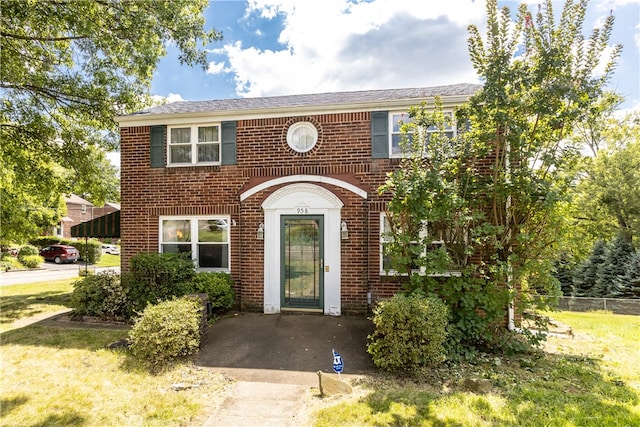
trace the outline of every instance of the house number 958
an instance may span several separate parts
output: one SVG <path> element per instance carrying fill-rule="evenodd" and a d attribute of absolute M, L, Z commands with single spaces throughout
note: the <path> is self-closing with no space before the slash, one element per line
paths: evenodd
<path fill-rule="evenodd" d="M 309 213 L 309 209 L 305 207 L 300 207 L 296 208 L 296 213 L 299 214 L 307 214 Z"/>

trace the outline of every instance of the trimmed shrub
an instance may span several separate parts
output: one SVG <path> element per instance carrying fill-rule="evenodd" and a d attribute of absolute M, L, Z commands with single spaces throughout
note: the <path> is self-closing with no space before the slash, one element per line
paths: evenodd
<path fill-rule="evenodd" d="M 214 311 L 221 312 L 226 310 L 232 307 L 235 301 L 235 294 L 233 290 L 233 280 L 229 274 L 221 272 L 197 272 L 191 281 L 192 293 L 208 293 L 208 300 L 211 304 Z"/>
<path fill-rule="evenodd" d="M 444 362 L 444 343 L 447 336 L 448 310 L 444 303 L 437 298 L 429 297 L 407 296 L 398 294 L 388 300 L 380 303 L 374 310 L 373 320 L 375 327 L 374 333 L 370 335 L 367 350 L 372 356 L 374 364 L 383 370 L 395 372 L 402 371 L 413 372 L 423 367 Z"/>
<path fill-rule="evenodd" d="M 122 284 L 118 273 L 111 271 L 105 271 L 94 275 L 87 275 L 82 279 L 74 283 L 74 289 L 71 296 L 71 306 L 73 309 L 73 314 L 79 316 L 95 316 L 111 319 L 126 316 L 127 312 L 127 297 L 126 292 Z"/>
<path fill-rule="evenodd" d="M 28 268 L 36 268 L 40 266 L 40 265 L 44 263 L 44 258 L 38 255 L 25 255 L 18 258 L 21 264 Z"/>
<path fill-rule="evenodd" d="M 7 271 L 19 269 L 25 268 L 24 267 L 16 257 L 9 255 L 5 256 L 3 252 L 3 255 L 0 261 L 0 269 L 3 271 Z"/>
<path fill-rule="evenodd" d="M 199 328 L 201 309 L 201 301 L 187 296 L 148 305 L 142 314 L 136 321 L 129 334 L 130 348 L 133 355 L 154 371 L 159 371 L 171 362 L 188 357 L 198 350 L 200 342 Z"/>
<path fill-rule="evenodd" d="M 26 256 L 39 255 L 39 251 L 38 248 L 32 245 L 23 245 L 19 250 L 18 255 L 18 259 L 21 260 L 22 258 Z"/>
<path fill-rule="evenodd" d="M 190 280 L 195 276 L 195 268 L 193 262 L 185 254 L 167 253 L 140 253 L 132 257 L 129 274 L 122 277 L 130 300 L 129 315 L 133 316 L 141 311 L 150 303 L 154 303 L 185 295 L 191 292 Z"/>

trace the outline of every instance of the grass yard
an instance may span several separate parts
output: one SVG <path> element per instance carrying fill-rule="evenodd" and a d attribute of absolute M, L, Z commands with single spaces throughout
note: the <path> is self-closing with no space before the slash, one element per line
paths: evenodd
<path fill-rule="evenodd" d="M 222 401 L 228 381 L 217 373 L 188 364 L 181 364 L 161 374 L 151 375 L 123 351 L 105 349 L 107 345 L 125 337 L 128 330 L 117 329 L 75 328 L 35 325 L 11 329 L 15 322 L 28 316 L 37 316 L 64 308 L 75 279 L 56 282 L 0 287 L 2 306 L 2 333 L 0 337 L 0 426 L 201 426 L 213 407 Z M 186 390 L 175 391 L 173 385 L 186 385 Z"/>
<path fill-rule="evenodd" d="M 94 265 L 97 267 L 120 267 L 120 263 L 121 259 L 120 255 L 113 255 L 105 253 L 101 254 L 99 262 Z"/>
<path fill-rule="evenodd" d="M 597 313 L 563 313 L 549 313 L 555 319 L 573 327 L 574 338 L 550 337 L 545 344 L 544 353 L 506 357 L 488 356 L 477 365 L 442 367 L 431 370 L 420 380 L 405 380 L 382 376 L 368 377 L 356 386 L 354 396 L 321 403 L 324 407 L 316 412 L 316 426 L 370 426 L 393 425 L 422 426 L 640 426 L 640 338 L 640 317 Z M 493 387 L 489 393 L 479 394 L 465 391 L 461 384 L 463 378 L 489 378 Z"/>
<path fill-rule="evenodd" d="M 26 284 L 0 286 L 0 333 L 21 326 L 21 320 L 35 317 L 57 312 L 66 308 L 73 288 L 72 283 L 80 279 L 78 278 L 46 282 L 41 282 Z"/>

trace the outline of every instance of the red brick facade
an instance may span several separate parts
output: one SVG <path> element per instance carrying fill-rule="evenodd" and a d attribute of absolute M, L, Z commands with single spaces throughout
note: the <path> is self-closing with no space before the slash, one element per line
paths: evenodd
<path fill-rule="evenodd" d="M 377 300 L 390 296 L 400 288 L 391 278 L 380 274 L 380 214 L 385 210 L 385 198 L 378 194 L 378 187 L 384 182 L 387 173 L 399 164 L 398 158 L 374 158 L 372 151 L 372 111 L 331 112 L 312 114 L 264 114 L 265 118 L 253 117 L 235 119 L 236 164 L 214 166 L 150 167 L 151 125 L 162 124 L 162 118 L 149 121 L 149 125 L 121 123 L 121 214 L 122 268 L 127 271 L 132 256 L 140 252 L 159 252 L 159 217 L 173 215 L 230 215 L 230 272 L 235 282 L 238 303 L 243 310 L 262 311 L 265 305 L 265 253 L 271 249 L 255 236 L 257 228 L 265 222 L 264 204 L 267 198 L 292 182 L 270 184 L 273 180 L 284 177 L 302 177 L 297 183 L 309 182 L 328 191 L 341 202 L 340 217 L 348 226 L 348 239 L 340 241 L 339 314 L 366 313 Z M 318 130 L 318 142 L 312 150 L 303 154 L 295 152 L 287 143 L 287 131 L 290 125 L 299 121 L 311 122 Z M 406 108 L 419 102 L 407 102 Z"/>

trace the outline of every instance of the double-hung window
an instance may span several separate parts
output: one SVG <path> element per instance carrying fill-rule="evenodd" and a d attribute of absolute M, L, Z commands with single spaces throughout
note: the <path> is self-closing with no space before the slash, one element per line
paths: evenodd
<path fill-rule="evenodd" d="M 403 157 L 403 148 L 401 143 L 403 136 L 407 139 L 407 145 L 410 145 L 414 136 L 412 132 L 408 132 L 404 136 L 401 129 L 404 124 L 412 123 L 414 121 L 407 112 L 390 112 L 389 117 L 390 122 L 389 125 L 390 133 L 389 131 L 390 157 Z M 443 112 L 448 119 L 444 131 L 444 135 L 451 139 L 455 138 L 456 130 L 452 118 L 452 112 Z M 425 143 L 427 146 L 425 152 L 426 156 L 429 156 L 429 148 L 428 146 L 431 134 L 439 132 L 439 129 L 435 126 L 431 126 L 424 130 L 425 136 L 424 134 Z"/>
<path fill-rule="evenodd" d="M 230 270 L 229 258 L 230 252 L 230 218 L 225 216 L 218 216 L 214 217 L 160 217 L 160 253 L 189 253 L 198 269 L 226 271 Z"/>
<path fill-rule="evenodd" d="M 168 127 L 168 162 L 170 166 L 209 165 L 220 164 L 220 124 L 208 124 L 204 125 L 184 126 Z"/>
<path fill-rule="evenodd" d="M 391 235 L 391 229 L 387 215 L 385 213 L 381 213 L 380 218 L 380 275 L 392 274 L 396 274 L 397 272 L 392 265 L 391 257 L 388 255 L 387 246 L 394 241 Z M 414 264 L 411 269 L 412 273 L 417 272 L 423 272 L 424 269 Z M 410 244 L 415 247 L 422 243 L 413 240 Z M 424 253 L 424 248 L 422 248 L 420 252 Z"/>

